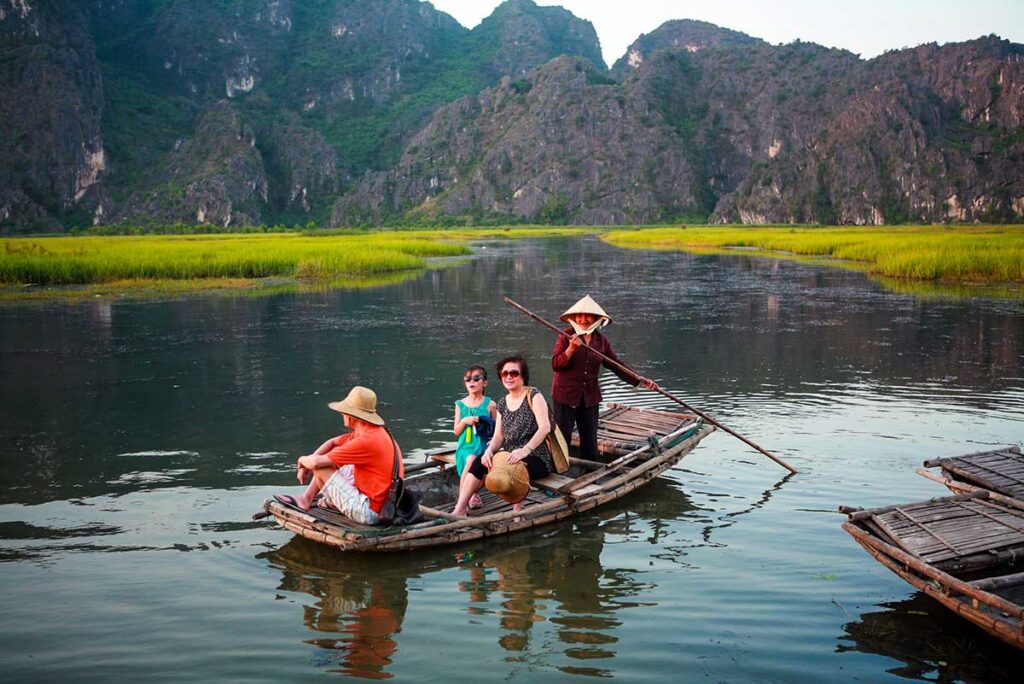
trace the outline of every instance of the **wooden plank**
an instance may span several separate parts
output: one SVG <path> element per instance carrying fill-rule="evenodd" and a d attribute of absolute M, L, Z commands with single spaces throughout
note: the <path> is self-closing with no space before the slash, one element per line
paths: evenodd
<path fill-rule="evenodd" d="M 560 494 L 570 490 L 564 489 L 575 482 L 577 478 L 571 478 L 555 473 L 551 473 L 543 478 L 531 481 L 531 485 L 543 487 L 553 493 Z M 571 490 L 577 496 L 583 496 L 593 492 L 600 491 L 601 487 L 597 485 L 590 485 L 577 489 Z"/>
<path fill-rule="evenodd" d="M 665 416 L 678 419 L 687 419 L 691 421 L 696 420 L 696 416 L 689 414 L 638 407 L 630 406 L 624 404 L 610 403 L 608 407 L 621 407 L 627 409 L 628 411 L 656 416 Z"/>
<path fill-rule="evenodd" d="M 977 513 L 994 521 L 999 524 L 1019 532 L 1024 533 L 1024 524 L 1013 524 L 1004 520 L 1002 520 L 984 511 L 976 511 Z M 965 504 L 958 501 L 956 505 L 964 506 Z"/>
<path fill-rule="evenodd" d="M 993 476 L 1002 477 L 1013 480 L 1015 478 L 1010 478 L 1003 470 L 997 467 L 992 467 L 1000 465 L 999 463 L 981 464 L 973 461 L 969 463 L 972 468 L 978 471 L 978 475 L 986 477 Z M 1015 481 L 1019 484 L 1019 480 Z"/>
<path fill-rule="evenodd" d="M 661 426 L 641 425 L 637 425 L 615 422 L 603 422 L 599 424 L 599 430 L 605 430 L 631 434 L 645 435 L 653 433 L 656 434 L 664 434 L 672 430 Z"/>
<path fill-rule="evenodd" d="M 645 441 L 648 436 L 657 436 L 656 432 L 650 430 L 646 431 L 626 431 L 610 429 L 603 427 L 599 427 L 597 434 L 599 440 L 631 442 Z"/>
<path fill-rule="evenodd" d="M 978 484 L 987 489 L 992 489 L 996 491 L 1001 491 L 1000 488 L 980 477 L 976 474 L 955 465 L 949 464 L 943 467 L 943 469 L 969 481 L 977 482 Z"/>
<path fill-rule="evenodd" d="M 679 414 L 670 414 L 668 415 L 657 412 L 634 408 L 614 416 L 609 416 L 607 420 L 627 421 L 640 422 L 646 424 L 671 424 L 692 421 L 694 418 Z"/>
<path fill-rule="evenodd" d="M 951 550 L 958 553 L 957 549 L 940 535 L 934 532 L 913 517 L 913 515 L 907 511 L 901 508 L 897 508 L 896 512 L 904 516 L 915 525 L 934 538 Z"/>
<path fill-rule="evenodd" d="M 936 510 L 934 506 L 926 509 L 934 515 L 931 524 L 924 524 L 920 516 L 908 511 L 912 506 L 896 507 L 900 512 L 892 510 L 875 517 L 881 530 L 903 549 L 927 557 L 934 562 L 964 556 L 994 548 L 1000 548 L 1024 545 L 1024 537 L 1019 533 L 1007 533 L 1007 526 L 1017 528 L 1014 522 L 1021 517 L 1009 509 L 998 507 L 1001 518 L 976 510 L 979 505 L 992 505 L 985 501 L 945 502 L 960 507 L 938 512 L 941 517 L 935 517 Z M 907 513 L 915 520 L 908 522 L 897 517 Z M 1004 520 L 1009 514 L 1015 521 Z"/>
<path fill-rule="evenodd" d="M 617 425 L 637 429 L 650 429 L 668 432 L 681 425 L 692 421 L 675 421 L 666 419 L 656 420 L 651 420 L 644 417 L 620 417 L 612 421 L 599 421 L 599 425 Z"/>
<path fill-rule="evenodd" d="M 1024 582 L 1024 572 L 986 578 L 969 582 L 973 586 L 979 589 L 990 592 L 1022 585 Z"/>
<path fill-rule="evenodd" d="M 938 458 L 926 460 L 923 464 L 926 467 L 941 467 L 943 463 L 958 459 L 966 459 L 968 460 L 973 458 L 1006 452 L 1016 454 L 1021 453 L 1018 447 L 1014 446 L 981 452 L 977 452 L 959 456 Z"/>

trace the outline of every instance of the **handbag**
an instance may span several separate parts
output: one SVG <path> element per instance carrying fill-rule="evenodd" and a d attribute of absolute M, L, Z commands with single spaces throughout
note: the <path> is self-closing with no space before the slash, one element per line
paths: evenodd
<path fill-rule="evenodd" d="M 556 473 L 560 474 L 566 472 L 569 468 L 568 456 L 569 452 L 568 445 L 565 438 L 560 429 L 555 421 L 552 410 L 549 403 L 549 422 L 551 429 L 545 438 L 544 442 L 551 454 Z M 536 388 L 531 388 L 532 392 L 530 394 L 531 405 L 534 394 L 541 391 Z"/>
<path fill-rule="evenodd" d="M 383 525 L 397 526 L 414 524 L 424 519 L 419 507 L 421 497 L 420 493 L 406 488 L 403 479 L 398 476 L 399 470 L 399 451 L 397 443 L 388 431 L 394 446 L 392 481 L 378 516 L 379 523 Z"/>

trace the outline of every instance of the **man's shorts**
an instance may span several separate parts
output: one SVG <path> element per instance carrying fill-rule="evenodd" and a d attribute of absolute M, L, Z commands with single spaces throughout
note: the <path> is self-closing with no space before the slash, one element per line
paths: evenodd
<path fill-rule="evenodd" d="M 328 480 L 322 488 L 321 493 L 328 503 L 344 515 L 359 523 L 370 525 L 378 524 L 379 520 L 377 515 L 370 506 L 370 501 L 368 497 L 355 487 L 354 480 L 354 466 L 350 464 L 339 468 Z"/>

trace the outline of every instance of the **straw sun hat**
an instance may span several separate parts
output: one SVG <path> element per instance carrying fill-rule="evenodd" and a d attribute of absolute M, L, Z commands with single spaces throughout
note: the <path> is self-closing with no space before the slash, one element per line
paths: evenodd
<path fill-rule="evenodd" d="M 513 504 L 521 502 L 529 492 L 530 484 L 527 468 L 523 462 L 508 464 L 509 452 L 503 450 L 493 455 L 491 468 L 485 479 L 485 485 L 487 489 L 506 501 Z"/>
<path fill-rule="evenodd" d="M 329 408 L 336 411 L 365 421 L 374 425 L 383 426 L 385 421 L 376 411 L 377 399 L 376 394 L 370 389 L 360 386 L 355 386 L 350 391 L 347 397 L 341 401 L 328 403 Z"/>
<path fill-rule="evenodd" d="M 560 320 L 569 324 L 576 330 L 577 334 L 588 334 L 611 323 L 612 321 L 609 315 L 589 295 L 585 295 L 571 307 L 560 316 Z M 580 313 L 585 314 L 591 314 L 597 317 L 595 323 L 586 328 L 581 327 L 572 317 Z"/>

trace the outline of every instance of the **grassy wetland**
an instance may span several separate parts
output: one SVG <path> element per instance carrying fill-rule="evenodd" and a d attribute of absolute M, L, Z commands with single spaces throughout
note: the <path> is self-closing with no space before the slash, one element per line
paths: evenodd
<path fill-rule="evenodd" d="M 1024 225 L 1000 226 L 762 227 L 663 227 L 632 229 L 541 227 L 404 230 L 362 232 L 327 230 L 315 232 L 17 238 L 0 239 L 0 300 L 130 296 L 149 297 L 218 290 L 258 294 L 340 287 L 368 287 L 397 282 L 422 272 L 434 257 L 456 257 L 470 254 L 467 242 L 480 239 L 564 236 L 600 232 L 604 241 L 619 247 L 729 254 L 741 249 L 789 259 L 828 259 L 831 265 L 863 271 L 896 291 L 951 295 L 977 293 L 977 285 L 985 285 L 995 297 L 1021 297 L 1024 280 Z"/>
<path fill-rule="evenodd" d="M 835 265 L 864 271 L 870 275 L 888 281 L 931 281 L 944 284 L 1018 285 L 1024 283 L 1024 225 L 999 226 L 955 226 L 794 227 L 784 226 L 751 228 L 741 227 L 712 227 L 658 228 L 635 230 L 616 230 L 602 235 L 605 241 L 618 247 L 710 252 L 746 248 L 773 255 L 795 258 L 826 257 L 836 260 Z"/>
<path fill-rule="evenodd" d="M 396 231 L 364 233 L 325 231 L 318 233 L 236 234 L 12 238 L 3 240 L 0 249 L 0 299 L 39 299 L 63 297 L 178 294 L 198 290 L 251 290 L 263 293 L 292 289 L 371 286 L 396 281 L 423 271 L 432 257 L 455 257 L 470 254 L 467 240 L 491 237 L 512 237 L 573 234 L 584 232 L 578 229 L 479 229 L 469 230 Z"/>

